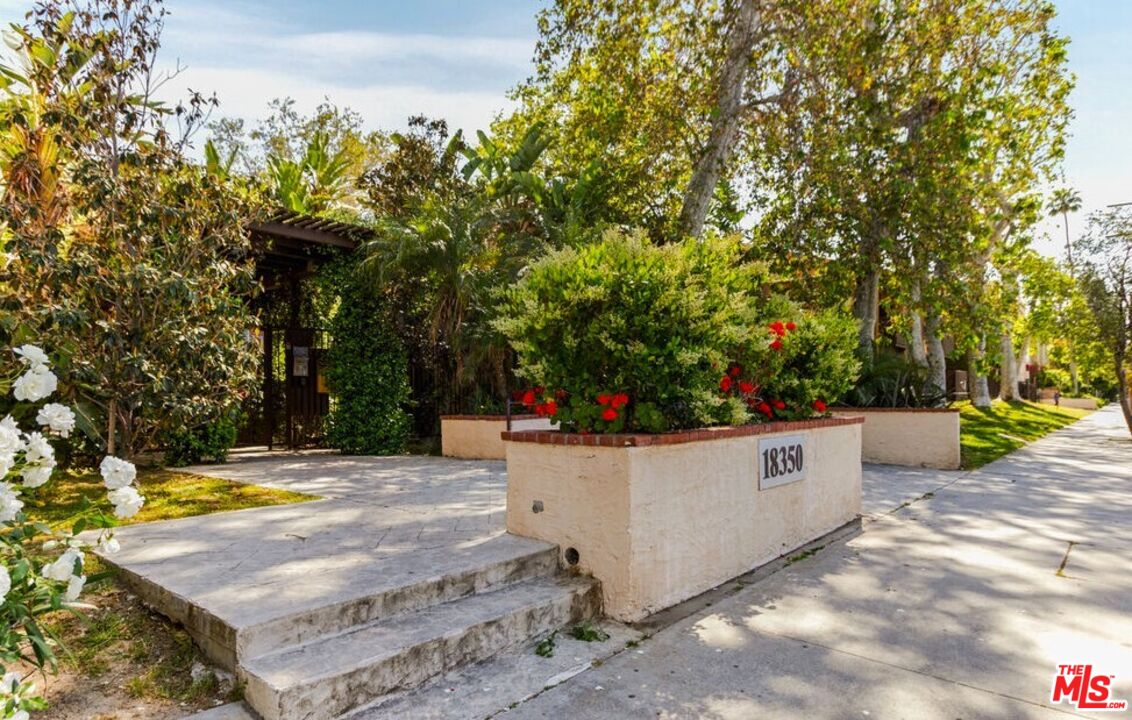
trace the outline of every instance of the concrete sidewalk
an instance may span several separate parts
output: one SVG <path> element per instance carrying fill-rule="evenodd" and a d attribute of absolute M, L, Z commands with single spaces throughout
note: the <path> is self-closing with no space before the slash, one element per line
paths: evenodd
<path fill-rule="evenodd" d="M 872 468 L 885 482 L 868 483 L 864 533 L 834 545 L 660 632 L 647 641 L 499 716 L 508 720 L 535 718 L 935 718 L 946 719 L 1090 717 L 1067 704 L 1050 705 L 1050 691 L 1057 664 L 1093 663 L 1096 673 L 1115 675 L 1113 699 L 1132 699 L 1132 445 L 1118 410 L 1110 407 L 973 473 L 941 475 L 908 471 L 906 486 L 889 481 L 899 474 Z"/>

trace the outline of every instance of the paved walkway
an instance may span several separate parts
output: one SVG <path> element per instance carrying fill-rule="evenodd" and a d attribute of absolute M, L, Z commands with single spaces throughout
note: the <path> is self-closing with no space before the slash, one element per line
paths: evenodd
<path fill-rule="evenodd" d="M 1110 407 L 973 473 L 946 474 L 873 467 L 866 472 L 866 521 L 863 534 L 832 546 L 655 635 L 647 641 L 500 716 L 505 720 L 537 718 L 637 718 L 788 719 L 899 718 L 982 719 L 1059 718 L 1075 714 L 1068 705 L 1049 706 L 1050 690 L 1056 664 L 1094 663 L 1097 673 L 1114 674 L 1115 698 L 1132 700 L 1132 446 L 1118 410 Z"/>

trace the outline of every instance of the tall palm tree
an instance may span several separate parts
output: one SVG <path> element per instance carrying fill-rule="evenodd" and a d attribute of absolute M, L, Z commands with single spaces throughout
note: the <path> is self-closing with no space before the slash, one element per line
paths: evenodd
<path fill-rule="evenodd" d="M 1061 215 L 1064 223 L 1067 257 L 1071 273 L 1074 267 L 1073 263 L 1072 244 L 1070 238 L 1068 224 L 1068 213 L 1079 211 L 1083 205 L 1079 192 L 1067 186 L 1054 191 L 1048 205 L 1049 216 Z"/>

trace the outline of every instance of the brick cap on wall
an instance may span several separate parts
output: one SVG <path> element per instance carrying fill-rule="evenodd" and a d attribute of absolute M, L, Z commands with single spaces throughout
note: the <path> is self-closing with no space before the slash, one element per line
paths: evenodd
<path fill-rule="evenodd" d="M 505 441 L 560 445 L 598 447 L 641 447 L 678 444 L 804 430 L 859 424 L 864 422 L 864 417 L 833 417 L 794 421 L 786 421 L 740 426 L 733 426 L 651 434 L 588 434 L 533 430 L 502 432 L 501 437 Z"/>

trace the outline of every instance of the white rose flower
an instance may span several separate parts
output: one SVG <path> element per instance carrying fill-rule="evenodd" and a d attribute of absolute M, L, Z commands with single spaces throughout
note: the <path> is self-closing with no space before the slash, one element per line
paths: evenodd
<path fill-rule="evenodd" d="M 44 485 L 49 481 L 55 467 L 55 463 L 52 459 L 52 462 L 39 465 L 30 465 L 25 467 L 22 472 L 23 484 L 25 487 L 31 489 L 40 487 Z"/>
<path fill-rule="evenodd" d="M 0 682 L 0 694 L 10 696 L 16 694 L 21 684 L 20 676 L 14 672 L 9 672 L 4 674 Z"/>
<path fill-rule="evenodd" d="M 75 413 L 68 407 L 58 403 L 47 403 L 37 414 L 36 421 L 42 426 L 48 428 L 53 432 L 64 438 L 68 438 L 70 433 L 74 429 L 76 422 Z"/>
<path fill-rule="evenodd" d="M 54 464 L 54 449 L 48 439 L 38 432 L 31 432 L 26 435 L 25 457 L 25 461 L 30 464 Z"/>
<path fill-rule="evenodd" d="M 106 456 L 100 464 L 100 473 L 108 490 L 118 490 L 131 484 L 136 477 L 136 467 L 131 463 L 112 456 Z"/>
<path fill-rule="evenodd" d="M 115 507 L 115 514 L 120 519 L 126 519 L 134 517 L 144 504 L 144 497 L 140 495 L 135 488 L 129 486 L 113 490 L 108 493 L 108 497 Z"/>
<path fill-rule="evenodd" d="M 13 395 L 18 401 L 36 402 L 50 396 L 57 388 L 58 379 L 45 365 L 33 366 L 13 383 Z"/>
<path fill-rule="evenodd" d="M 0 523 L 13 521 L 24 505 L 13 488 L 9 483 L 0 481 Z"/>
<path fill-rule="evenodd" d="M 112 535 L 107 535 L 100 538 L 98 542 L 98 547 L 104 554 L 111 555 L 118 553 L 120 550 L 120 542 Z"/>
<path fill-rule="evenodd" d="M 68 586 L 64 594 L 64 600 L 67 602 L 74 602 L 80 595 L 87 579 L 85 575 L 72 575 L 68 583 Z"/>
<path fill-rule="evenodd" d="M 67 550 L 55 561 L 43 569 L 42 573 L 44 577 L 61 582 L 68 582 L 74 574 L 74 568 L 76 561 L 82 563 L 83 555 L 81 551 L 72 548 Z"/>
<path fill-rule="evenodd" d="M 0 421 L 0 455 L 6 456 L 15 454 L 23 450 L 24 446 L 20 431 L 14 419 L 9 415 Z"/>
<path fill-rule="evenodd" d="M 26 344 L 15 349 L 15 353 L 19 358 L 21 362 L 32 367 L 49 366 L 50 360 L 46 353 L 36 345 Z"/>
<path fill-rule="evenodd" d="M 11 589 L 11 580 L 9 572 L 6 567 L 0 565 L 0 605 L 2 605 L 8 593 Z"/>
<path fill-rule="evenodd" d="M 0 454 L 0 480 L 4 479 L 15 465 L 15 456 L 12 454 Z"/>

